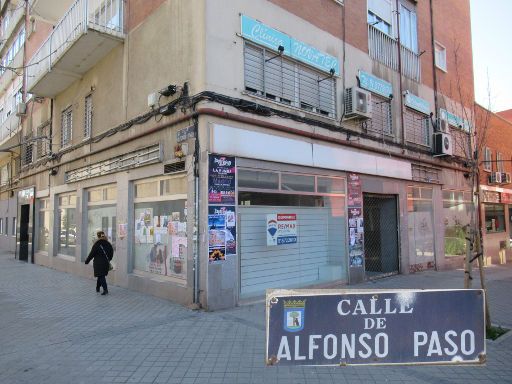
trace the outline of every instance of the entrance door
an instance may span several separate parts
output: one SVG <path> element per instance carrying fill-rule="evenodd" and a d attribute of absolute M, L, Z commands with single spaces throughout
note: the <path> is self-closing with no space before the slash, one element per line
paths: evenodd
<path fill-rule="evenodd" d="M 29 230 L 30 208 L 30 204 L 25 204 L 20 206 L 20 219 L 19 240 L 20 244 L 19 249 L 19 260 L 28 261 L 29 247 Z"/>
<path fill-rule="evenodd" d="M 363 194 L 364 230 L 365 267 L 366 277 L 370 279 L 398 273 L 399 269 L 398 244 L 398 234 L 397 203 L 396 196 L 390 195 Z"/>

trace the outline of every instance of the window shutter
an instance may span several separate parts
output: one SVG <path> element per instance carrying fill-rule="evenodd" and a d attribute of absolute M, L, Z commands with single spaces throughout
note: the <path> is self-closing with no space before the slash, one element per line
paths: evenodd
<path fill-rule="evenodd" d="M 248 91 L 262 93 L 264 92 L 264 68 L 263 49 L 259 48 L 246 44 L 245 45 L 244 65 L 245 79 L 245 86 Z"/>

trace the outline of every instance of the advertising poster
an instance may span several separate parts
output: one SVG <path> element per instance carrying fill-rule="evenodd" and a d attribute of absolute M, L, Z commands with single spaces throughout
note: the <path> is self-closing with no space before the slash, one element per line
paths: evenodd
<path fill-rule="evenodd" d="M 235 189 L 236 185 L 235 180 L 235 158 L 219 155 L 210 154 L 209 157 L 208 193 L 208 204 L 221 204 L 235 205 Z"/>
<path fill-rule="evenodd" d="M 185 273 L 184 264 L 185 266 L 184 260 L 185 261 L 187 250 L 187 237 L 183 236 L 170 236 L 170 244 L 169 244 L 171 251 L 170 257 L 168 259 L 168 263 L 167 267 L 168 275 L 172 275 L 174 274 L 179 275 Z"/>
<path fill-rule="evenodd" d="M 162 244 L 155 244 L 151 249 L 148 258 L 148 271 L 152 273 L 164 275 L 168 274 L 167 273 L 166 263 L 167 257 L 167 246 Z"/>
<path fill-rule="evenodd" d="M 296 214 L 267 214 L 267 226 L 266 230 L 267 238 L 267 246 L 291 244 L 297 243 L 297 219 Z"/>
<path fill-rule="evenodd" d="M 347 203 L 348 207 L 362 207 L 362 199 L 363 201 L 361 181 L 360 180 L 359 175 L 351 173 L 348 174 L 347 187 Z"/>
<path fill-rule="evenodd" d="M 236 223 L 235 206 L 209 206 L 209 219 L 211 216 L 212 220 L 209 220 L 209 229 L 216 229 L 211 227 L 211 225 L 215 225 L 217 228 L 217 224 L 216 222 L 218 215 L 222 215 L 222 225 L 224 233 L 225 243 L 224 245 L 226 249 L 226 255 L 232 255 L 236 254 Z"/>
<path fill-rule="evenodd" d="M 153 208 L 140 208 L 135 210 L 135 239 L 137 244 L 152 244 L 153 242 L 154 229 L 153 224 Z"/>
<path fill-rule="evenodd" d="M 348 173 L 347 190 L 348 220 L 349 248 L 349 267 L 364 267 L 364 227 L 363 204 L 363 198 L 361 181 L 358 174 Z"/>

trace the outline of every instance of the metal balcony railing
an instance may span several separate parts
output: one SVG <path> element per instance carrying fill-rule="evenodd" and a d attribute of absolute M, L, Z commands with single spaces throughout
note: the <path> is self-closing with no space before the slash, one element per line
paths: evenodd
<path fill-rule="evenodd" d="M 55 64 L 74 43 L 77 40 L 90 29 L 120 38 L 124 38 L 123 21 L 123 0 L 77 0 L 71 6 L 54 28 L 51 33 L 28 63 L 27 70 L 28 86 L 29 90 L 33 84 L 45 73 L 50 71 Z"/>
<path fill-rule="evenodd" d="M 369 54 L 372 59 L 378 61 L 396 71 L 399 69 L 398 60 L 398 44 L 395 39 L 371 25 L 368 25 L 369 47 Z M 421 70 L 420 63 L 420 59 L 419 55 L 402 45 L 400 53 L 401 57 L 402 74 L 407 77 L 418 82 L 420 81 L 420 74 Z"/>

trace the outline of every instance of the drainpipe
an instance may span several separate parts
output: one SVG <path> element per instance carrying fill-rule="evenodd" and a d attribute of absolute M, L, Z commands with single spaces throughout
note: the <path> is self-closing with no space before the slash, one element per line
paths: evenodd
<path fill-rule="evenodd" d="M 396 0 L 397 26 L 397 34 L 398 56 L 398 62 L 399 84 L 399 88 L 400 110 L 401 132 L 402 136 L 402 147 L 403 147 L 402 151 L 405 152 L 405 135 L 404 112 L 404 107 L 402 93 L 402 87 L 403 89 L 402 80 L 402 74 L 401 51 L 400 27 L 400 21 L 399 0 Z"/>
<path fill-rule="evenodd" d="M 199 271 L 200 267 L 199 252 L 199 196 L 200 189 L 199 188 L 199 170 L 200 166 L 199 159 L 200 150 L 199 141 L 198 119 L 196 115 L 194 119 L 195 141 L 194 146 L 194 217 L 193 240 L 193 252 L 194 274 L 193 299 L 193 304 L 199 305 L 199 280 L 200 276 Z"/>
<path fill-rule="evenodd" d="M 433 1 L 433 0 L 430 0 L 430 11 L 431 33 L 431 39 L 432 61 L 433 83 L 434 94 L 435 112 L 436 119 L 438 112 L 438 103 L 437 80 L 437 74 L 435 62 L 435 48 L 434 25 Z"/>

